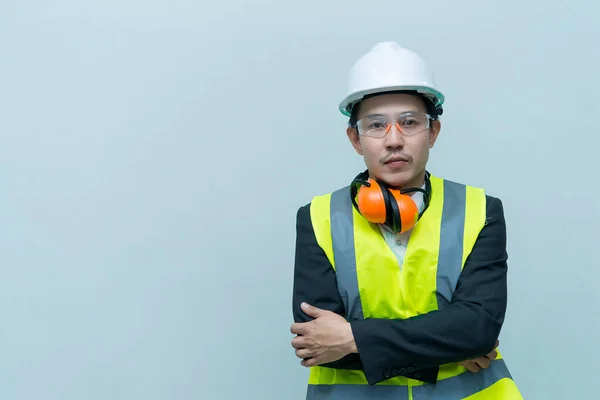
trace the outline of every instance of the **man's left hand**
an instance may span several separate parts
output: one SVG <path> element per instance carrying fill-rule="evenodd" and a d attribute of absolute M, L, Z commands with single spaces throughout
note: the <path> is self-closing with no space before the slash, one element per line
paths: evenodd
<path fill-rule="evenodd" d="M 494 348 L 491 352 L 484 356 L 478 357 L 474 359 L 470 360 L 463 361 L 458 363 L 464 367 L 471 372 L 475 373 L 480 371 L 480 369 L 485 369 L 490 367 L 491 361 L 496 359 L 498 354 L 496 349 L 500 341 L 496 340 Z"/>
<path fill-rule="evenodd" d="M 292 345 L 296 350 L 296 357 L 303 359 L 301 364 L 306 367 L 310 367 L 336 361 L 351 353 L 358 353 L 351 328 L 350 323 L 341 316 L 333 312 L 302 303 L 301 307 L 304 312 L 315 319 L 311 321 L 303 323 L 294 323 L 291 327 L 291 332 L 298 335 L 292 341 Z"/>

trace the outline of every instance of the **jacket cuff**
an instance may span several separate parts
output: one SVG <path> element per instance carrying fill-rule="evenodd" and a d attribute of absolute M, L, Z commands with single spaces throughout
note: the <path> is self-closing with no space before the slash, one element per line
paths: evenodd
<path fill-rule="evenodd" d="M 439 367 L 417 368 L 388 346 L 377 343 L 377 338 L 370 335 L 368 320 L 351 321 L 351 327 L 358 352 L 363 365 L 363 371 L 369 385 L 373 385 L 397 376 L 402 376 L 428 383 L 436 383 Z"/>

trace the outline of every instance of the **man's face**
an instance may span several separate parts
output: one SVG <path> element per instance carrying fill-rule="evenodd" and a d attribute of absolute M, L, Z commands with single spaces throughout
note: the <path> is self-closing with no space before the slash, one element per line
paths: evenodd
<path fill-rule="evenodd" d="M 384 94 L 366 99 L 361 102 L 357 119 L 386 117 L 393 124 L 386 135 L 380 138 L 358 135 L 357 129 L 350 127 L 347 131 L 348 136 L 357 153 L 362 155 L 371 177 L 379 179 L 396 188 L 417 187 L 422 186 L 425 170 L 429 155 L 429 150 L 434 144 L 440 131 L 441 125 L 439 121 L 432 121 L 429 128 L 412 136 L 404 136 L 395 124 L 399 115 L 406 112 L 427 113 L 424 101 L 419 96 L 408 94 Z M 403 159 L 394 163 L 393 160 L 397 158 Z"/>

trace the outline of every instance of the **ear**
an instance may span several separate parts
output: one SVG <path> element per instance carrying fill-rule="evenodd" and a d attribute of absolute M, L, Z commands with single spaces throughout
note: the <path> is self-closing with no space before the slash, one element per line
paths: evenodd
<path fill-rule="evenodd" d="M 362 156 L 363 154 L 362 150 L 362 146 L 360 142 L 360 138 L 356 129 L 352 127 L 348 127 L 346 132 L 349 139 L 352 145 L 357 153 Z"/>
<path fill-rule="evenodd" d="M 441 121 L 439 120 L 433 120 L 431 124 L 430 132 L 429 137 L 429 148 L 433 147 L 436 141 L 441 130 Z"/>

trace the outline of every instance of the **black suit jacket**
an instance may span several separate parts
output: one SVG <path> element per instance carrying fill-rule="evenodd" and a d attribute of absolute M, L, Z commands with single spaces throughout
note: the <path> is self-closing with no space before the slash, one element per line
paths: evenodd
<path fill-rule="evenodd" d="M 426 382 L 436 382 L 439 365 L 475 358 L 488 353 L 493 349 L 503 324 L 507 302 L 507 270 L 506 229 L 502 201 L 487 195 L 487 221 L 478 238 L 460 276 L 450 304 L 445 309 L 406 319 L 368 319 L 351 321 L 351 327 L 359 353 L 349 355 L 337 361 L 322 366 L 331 368 L 363 370 L 369 384 L 374 384 L 395 376 L 401 375 Z M 295 259 L 292 303 L 294 322 L 305 322 L 313 320 L 299 308 L 302 302 L 343 315 L 345 312 L 343 302 L 338 292 L 335 272 L 325 254 L 318 244 L 312 226 L 308 203 L 297 211 Z"/>

